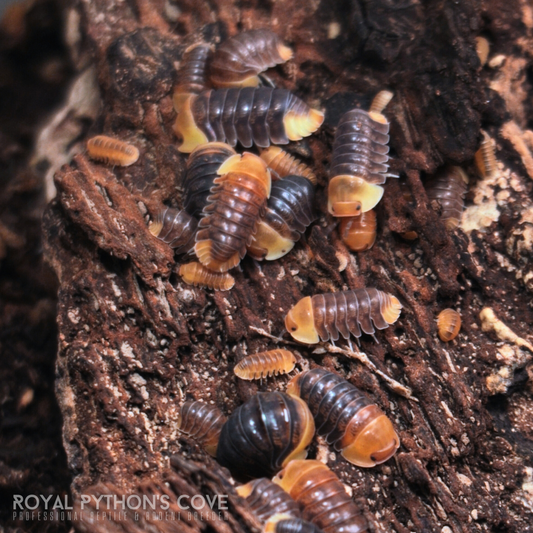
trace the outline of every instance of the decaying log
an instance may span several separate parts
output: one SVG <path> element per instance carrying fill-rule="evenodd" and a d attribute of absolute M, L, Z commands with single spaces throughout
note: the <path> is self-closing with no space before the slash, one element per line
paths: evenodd
<path fill-rule="evenodd" d="M 392 419 L 403 444 L 393 460 L 367 471 L 347 463 L 319 440 L 309 454 L 326 460 L 374 523 L 385 531 L 415 532 L 528 531 L 533 519 L 533 420 L 529 326 L 532 322 L 533 164 L 532 97 L 533 9 L 527 0 L 399 1 L 306 2 L 158 1 L 115 2 L 78 0 L 65 7 L 70 50 L 80 84 L 93 99 L 82 115 L 95 120 L 68 148 L 72 162 L 51 161 L 57 194 L 44 214 L 44 252 L 59 281 L 57 316 L 59 336 L 56 391 L 63 418 L 63 441 L 72 475 L 72 496 L 105 490 L 126 494 L 159 491 L 175 494 L 229 494 L 231 505 L 226 520 L 144 524 L 127 522 L 110 526 L 129 531 L 150 527 L 157 531 L 256 531 L 259 525 L 243 501 L 234 494 L 230 477 L 177 430 L 178 407 L 188 398 L 215 403 L 227 414 L 259 390 L 285 390 L 287 375 L 257 383 L 238 381 L 232 367 L 247 354 L 288 346 L 296 352 L 300 370 L 316 365 L 339 372 L 372 397 Z M 244 259 L 231 292 L 215 293 L 185 285 L 176 274 L 182 259 L 149 232 L 148 223 L 164 205 L 181 207 L 185 157 L 178 152 L 173 123 L 172 89 L 184 50 L 194 42 L 216 43 L 245 29 L 270 27 L 294 48 L 294 59 L 271 72 L 273 81 L 326 111 L 326 121 L 319 133 L 291 147 L 318 174 L 317 221 L 287 257 L 269 263 Z M 392 169 L 401 173 L 400 180 L 390 179 L 378 209 L 378 237 L 373 249 L 357 255 L 347 251 L 326 208 L 327 172 L 334 130 L 342 113 L 354 106 L 367 108 L 372 97 L 386 87 L 396 94 L 385 112 L 391 121 Z M 377 369 L 412 391 L 412 398 L 401 394 L 368 367 L 338 351 L 295 345 L 284 333 L 283 319 L 290 306 L 305 295 L 359 288 L 369 285 L 396 295 L 405 307 L 398 322 L 378 335 L 379 344 L 365 336 L 360 347 Z M 465 212 L 460 227 L 449 233 L 439 215 L 439 205 L 428 200 L 423 181 L 444 164 L 462 165 L 471 177 Z M 80 141 L 95 134 L 110 135 L 139 147 L 140 160 L 129 167 L 110 167 L 89 160 Z M 496 176 L 479 176 L 472 161 L 482 139 L 481 127 L 494 139 L 499 166 Z M 459 310 L 464 324 L 458 338 L 446 345 L 437 338 L 436 317 L 447 306 Z M 481 66 L 474 46 L 481 34 L 492 44 L 487 66 Z M 104 531 L 101 524 L 73 523 L 82 531 Z M 419 239 L 410 242 L 400 235 L 415 230 Z"/>

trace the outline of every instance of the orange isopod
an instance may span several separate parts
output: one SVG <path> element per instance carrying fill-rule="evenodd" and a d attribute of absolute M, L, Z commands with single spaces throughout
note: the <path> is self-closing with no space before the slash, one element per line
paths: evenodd
<path fill-rule="evenodd" d="M 87 151 L 90 158 L 108 164 L 122 166 L 129 166 L 135 163 L 139 157 L 139 151 L 135 146 L 107 136 L 99 135 L 91 138 L 87 142 Z"/>
<path fill-rule="evenodd" d="M 376 241 L 377 227 L 376 212 L 372 209 L 361 214 L 355 217 L 348 217 L 341 219 L 339 226 L 339 233 L 342 240 L 350 250 L 359 252 L 367 250 L 371 248 Z"/>
<path fill-rule="evenodd" d="M 225 291 L 229 290 L 234 286 L 235 280 L 228 272 L 212 272 L 198 262 L 192 262 L 180 266 L 179 273 L 185 283 L 196 286 L 208 288 L 221 291 Z"/>
<path fill-rule="evenodd" d="M 439 338 L 444 342 L 448 342 L 454 339 L 458 334 L 461 328 L 461 317 L 459 313 L 453 309 L 447 308 L 440 312 L 437 319 L 437 325 Z"/>
<path fill-rule="evenodd" d="M 262 379 L 263 377 L 267 377 L 290 373 L 295 368 L 296 359 L 293 353 L 287 350 L 279 349 L 254 354 L 247 357 L 242 360 L 235 366 L 234 371 L 235 375 L 244 380 Z"/>
<path fill-rule="evenodd" d="M 261 151 L 260 157 L 264 160 L 271 171 L 272 180 L 278 180 L 291 175 L 296 175 L 301 176 L 309 180 L 314 185 L 316 185 L 317 181 L 316 175 L 314 173 L 307 165 L 299 161 L 289 153 L 277 146 L 271 146 Z"/>
<path fill-rule="evenodd" d="M 222 413 L 216 406 L 206 404 L 200 401 L 187 401 L 181 407 L 178 419 L 178 429 L 196 441 L 212 456 L 216 456 L 218 444 L 222 428 L 226 421 L 226 417 Z"/>

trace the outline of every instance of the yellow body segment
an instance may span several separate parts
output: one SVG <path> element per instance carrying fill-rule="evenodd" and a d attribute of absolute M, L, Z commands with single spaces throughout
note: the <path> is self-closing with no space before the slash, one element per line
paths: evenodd
<path fill-rule="evenodd" d="M 328 190 L 328 212 L 336 217 L 356 216 L 362 213 L 374 208 L 381 199 L 383 195 L 384 191 L 383 187 L 373 184 L 367 182 L 363 179 L 355 176 L 343 175 L 339 175 L 330 180 Z"/>
<path fill-rule="evenodd" d="M 285 325 L 287 330 L 296 341 L 308 344 L 315 344 L 319 342 L 319 336 L 314 324 L 314 316 L 311 297 L 306 297 L 302 299 L 290 310 L 285 319 Z"/>
<path fill-rule="evenodd" d="M 183 153 L 191 153 L 197 146 L 205 144 L 208 142 L 207 136 L 197 127 L 192 112 L 191 106 L 196 95 L 190 94 L 174 94 L 173 103 L 174 101 L 174 108 L 177 113 L 177 117 L 173 127 L 174 131 L 178 138 L 182 140 L 182 144 L 177 149 Z"/>

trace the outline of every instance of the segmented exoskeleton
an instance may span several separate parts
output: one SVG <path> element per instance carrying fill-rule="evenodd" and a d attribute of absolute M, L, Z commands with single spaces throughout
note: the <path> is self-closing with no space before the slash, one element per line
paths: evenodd
<path fill-rule="evenodd" d="M 475 153 L 475 160 L 476 166 L 482 178 L 493 177 L 498 171 L 498 165 L 492 139 L 484 130 L 480 130 L 483 137 L 479 150 Z"/>
<path fill-rule="evenodd" d="M 313 437 L 315 428 L 313 418 L 307 406 L 301 399 L 279 392 L 268 392 L 255 395 L 232 413 L 222 430 L 217 451 L 217 462 L 229 469 L 233 475 L 245 479 L 257 477 L 269 477 L 292 459 L 306 457 L 307 448 Z"/>
<path fill-rule="evenodd" d="M 316 175 L 314 173 L 307 165 L 299 161 L 289 153 L 277 146 L 271 146 L 261 151 L 260 156 L 266 163 L 270 170 L 273 181 L 281 179 L 291 175 L 295 175 L 302 176 L 310 181 L 314 185 L 316 185 L 317 181 Z"/>
<path fill-rule="evenodd" d="M 429 199 L 438 201 L 442 207 L 441 217 L 445 224 L 448 230 L 452 230 L 459 224 L 464 208 L 464 197 L 467 191 L 468 179 L 468 175 L 459 167 L 450 165 L 443 168 L 430 178 L 426 184 L 426 191 Z"/>
<path fill-rule="evenodd" d="M 339 227 L 339 233 L 342 240 L 350 250 L 359 252 L 367 250 L 371 248 L 375 242 L 377 233 L 377 227 L 376 212 L 373 210 L 369 210 L 356 217 L 346 217 L 342 218 Z"/>
<path fill-rule="evenodd" d="M 246 499 L 251 508 L 254 513 L 262 523 L 267 521 L 271 517 L 278 513 L 282 513 L 297 518 L 301 516 L 300 507 L 282 488 L 275 484 L 270 479 L 264 478 L 253 480 L 246 484 L 241 486 L 236 489 L 237 493 L 242 497 Z"/>
<path fill-rule="evenodd" d="M 213 186 L 215 178 L 218 176 L 217 172 L 221 165 L 230 157 L 236 154 L 235 150 L 227 144 L 216 142 L 198 146 L 190 155 L 187 161 L 187 169 L 183 183 L 184 193 L 184 209 L 193 217 L 201 217 L 203 209 L 207 204 L 207 199 Z"/>
<path fill-rule="evenodd" d="M 383 91 L 376 96 L 370 112 L 359 109 L 353 109 L 344 114 L 339 123 L 335 135 L 330 172 L 330 180 L 328 190 L 328 212 L 337 217 L 356 216 L 373 208 L 380 200 L 384 191 L 382 186 L 388 177 L 399 177 L 389 171 L 388 159 L 389 123 L 381 111 L 393 95 L 387 91 Z"/>
<path fill-rule="evenodd" d="M 135 146 L 107 136 L 99 135 L 89 139 L 87 142 L 87 152 L 90 158 L 108 164 L 122 166 L 129 166 L 135 163 L 139 157 L 139 151 Z"/>
<path fill-rule="evenodd" d="M 273 183 L 265 214 L 258 224 L 256 232 L 248 249 L 248 254 L 257 259 L 275 260 L 287 254 L 315 218 L 313 213 L 314 187 L 308 179 L 300 176 L 288 176 L 283 179 Z"/>
<path fill-rule="evenodd" d="M 243 359 L 235 366 L 234 371 L 235 375 L 242 379 L 247 380 L 261 379 L 265 377 L 275 376 L 291 372 L 294 368 L 296 361 L 294 354 L 287 350 L 279 349 L 253 354 Z"/>
<path fill-rule="evenodd" d="M 219 439 L 222 428 L 226 421 L 226 418 L 216 406 L 206 404 L 199 401 L 187 401 L 181 406 L 178 422 L 178 429 L 199 443 L 211 456 L 216 456 Z"/>
<path fill-rule="evenodd" d="M 315 344 L 321 341 L 335 341 L 339 339 L 339 333 L 344 338 L 348 340 L 351 334 L 358 338 L 364 333 L 374 335 L 376 329 L 385 329 L 395 322 L 399 317 L 402 307 L 397 298 L 372 287 L 341 292 L 315 295 L 311 297 L 306 297 L 299 301 L 288 313 L 285 320 L 286 328 L 295 339 L 303 343 Z"/>
<path fill-rule="evenodd" d="M 292 58 L 292 50 L 284 45 L 281 39 L 272 31 L 265 29 L 259 29 L 240 33 L 223 42 L 216 50 L 208 62 L 209 79 L 214 86 L 223 88 L 234 87 L 256 87 L 259 83 L 258 74 L 270 68 L 287 61 Z"/>
<path fill-rule="evenodd" d="M 323 533 L 322 529 L 316 525 L 301 518 L 296 518 L 280 513 L 278 513 L 269 519 L 264 526 L 263 533 Z"/>
<path fill-rule="evenodd" d="M 206 64 L 211 48 L 208 44 L 196 44 L 188 48 L 183 55 L 181 67 L 179 71 L 179 75 L 178 82 L 174 89 L 175 94 L 183 94 L 192 95 L 197 94 L 206 89 Z"/>
<path fill-rule="evenodd" d="M 186 253 L 193 250 L 198 223 L 197 219 L 193 218 L 184 210 L 180 210 L 173 208 L 166 208 L 159 212 L 152 224 L 149 227 L 150 232 L 156 237 L 166 243 L 178 253 Z"/>
<path fill-rule="evenodd" d="M 290 382 L 287 388 L 287 393 L 301 398 L 307 403 L 315 421 L 317 433 L 324 436 L 327 442 L 343 455 L 348 461 L 362 467 L 371 467 L 386 461 L 396 452 L 400 442 L 391 422 L 381 409 L 356 387 L 337 374 L 318 368 L 297 375 Z"/>
<path fill-rule="evenodd" d="M 368 530 L 369 525 L 367 520 L 346 492 L 343 485 L 337 477 L 325 464 L 315 460 L 293 460 L 272 480 L 279 485 L 294 499 L 302 506 L 302 518 L 311 522 L 319 527 L 326 533 L 360 533 Z"/>
<path fill-rule="evenodd" d="M 444 342 L 448 342 L 456 338 L 461 328 L 461 315 L 453 309 L 447 308 L 440 312 L 437 319 L 437 325 L 439 338 Z"/>
<path fill-rule="evenodd" d="M 204 209 L 204 215 L 199 224 L 199 229 L 196 237 L 195 252 L 200 262 L 210 270 L 218 272 L 224 272 L 237 265 L 243 257 L 255 231 L 258 220 L 263 215 L 270 192 L 270 175 L 265 163 L 259 157 L 249 153 L 235 155 L 226 160 L 217 172 L 221 175 L 216 178 L 208 200 L 208 204 Z"/>
<path fill-rule="evenodd" d="M 230 290 L 234 286 L 235 280 L 228 272 L 212 272 L 202 265 L 196 262 L 186 264 L 181 265 L 179 269 L 179 274 L 185 283 L 196 286 L 222 291 Z"/>
<path fill-rule="evenodd" d="M 173 100 L 178 114 L 174 129 L 176 133 L 184 142 L 178 149 L 182 152 L 189 153 L 198 145 L 213 141 L 226 142 L 234 147 L 239 141 L 244 147 L 251 147 L 254 143 L 260 147 L 267 147 L 271 144 L 286 144 L 291 140 L 298 140 L 311 134 L 322 124 L 324 117 L 322 112 L 311 108 L 288 90 L 282 89 L 245 87 L 204 91 L 198 95 L 182 101 Z"/>

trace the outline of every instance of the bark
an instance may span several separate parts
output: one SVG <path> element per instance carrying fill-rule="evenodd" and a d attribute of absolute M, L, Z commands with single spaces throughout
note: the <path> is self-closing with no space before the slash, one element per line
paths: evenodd
<path fill-rule="evenodd" d="M 259 390 L 284 390 L 287 376 L 259 384 L 238 382 L 231 369 L 244 355 L 282 346 L 283 320 L 288 308 L 304 295 L 373 286 L 399 296 L 404 308 L 398 323 L 378 335 L 379 343 L 364 337 L 361 348 L 378 369 L 412 390 L 411 399 L 397 393 L 376 373 L 342 353 L 293 345 L 301 369 L 317 365 L 339 372 L 368 394 L 389 414 L 398 430 L 403 445 L 391 461 L 368 471 L 352 466 L 318 441 L 309 455 L 325 457 L 369 517 L 385 531 L 415 532 L 529 531 L 532 515 L 533 410 L 531 406 L 531 351 L 526 345 L 531 324 L 533 139 L 532 106 L 533 10 L 526 0 L 449 1 L 235 2 L 228 0 L 166 2 L 85 0 L 66 7 L 71 54 L 78 73 L 94 69 L 98 83 L 80 82 L 88 95 L 100 90 L 101 106 L 87 107 L 84 116 L 95 119 L 87 134 L 105 133 L 134 143 L 142 153 L 138 163 L 126 169 L 91 163 L 83 152 L 55 173 L 56 196 L 44 216 L 45 256 L 59 279 L 57 318 L 59 331 L 56 391 L 63 417 L 63 438 L 75 497 L 101 484 L 122 495 L 157 488 L 182 493 L 230 494 L 229 520 L 152 526 L 182 530 L 249 531 L 258 525 L 234 493 L 227 474 L 176 430 L 180 403 L 190 398 L 216 403 L 227 414 Z M 326 110 L 326 123 L 319 133 L 292 148 L 315 168 L 319 179 L 316 207 L 321 216 L 288 256 L 268 264 L 245 259 L 230 293 L 215 293 L 186 286 L 176 274 L 181 259 L 148 232 L 147 221 L 164 205 L 180 206 L 185 157 L 176 150 L 171 96 L 184 48 L 199 40 L 214 43 L 245 29 L 270 27 L 295 49 L 294 60 L 272 72 L 273 81 Z M 367 107 L 373 95 L 386 87 L 396 94 L 386 112 L 391 122 L 392 165 L 403 177 L 390 180 L 378 209 L 378 241 L 370 251 L 352 255 L 338 238 L 333 219 L 326 214 L 327 171 L 334 129 L 341 114 L 354 106 Z M 423 184 L 426 176 L 448 163 L 464 166 L 471 179 L 463 221 L 459 229 L 447 233 L 436 204 L 429 203 Z M 499 174 L 494 178 L 477 176 L 472 160 L 481 140 L 480 127 L 496 140 Z M 464 325 L 457 340 L 445 345 L 436 336 L 436 315 L 447 306 L 460 310 Z M 488 66 L 481 67 L 475 49 L 475 37 L 485 35 L 492 45 Z M 480 312 L 488 306 L 502 323 L 480 318 Z M 85 130 L 67 150 L 81 151 Z M 399 234 L 415 229 L 418 240 L 406 241 Z M 98 531 L 86 523 L 76 523 L 80 529 Z M 413 200 L 404 199 L 404 182 Z"/>

